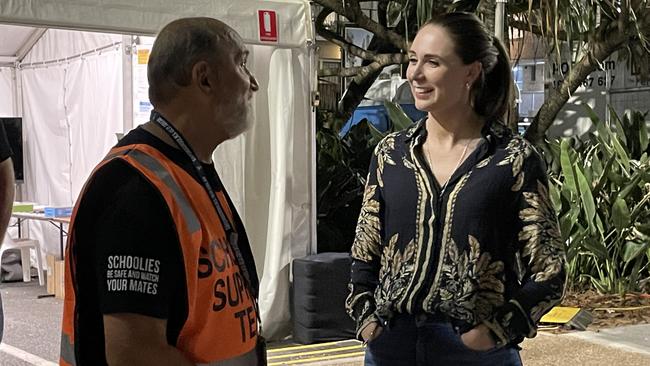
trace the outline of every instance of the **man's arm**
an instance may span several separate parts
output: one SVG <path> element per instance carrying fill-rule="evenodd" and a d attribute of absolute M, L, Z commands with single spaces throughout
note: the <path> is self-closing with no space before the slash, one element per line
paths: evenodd
<path fill-rule="evenodd" d="M 10 219 L 15 192 L 15 187 L 12 158 L 8 158 L 1 162 L 0 163 L 0 246 Z"/>
<path fill-rule="evenodd" d="M 168 365 L 173 366 L 194 366 L 194 364 L 186 359 L 179 350 L 167 343 L 166 332 L 167 320 L 131 313 L 116 313 L 103 316 L 107 364 L 126 366 L 134 365 L 143 366 L 149 365 L 162 366 Z"/>

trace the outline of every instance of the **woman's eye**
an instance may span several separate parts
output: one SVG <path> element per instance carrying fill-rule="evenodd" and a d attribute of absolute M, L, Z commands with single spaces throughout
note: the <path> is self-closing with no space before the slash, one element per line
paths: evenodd
<path fill-rule="evenodd" d="M 417 59 L 413 58 L 410 58 L 409 61 L 409 63 L 413 64 L 417 63 Z"/>

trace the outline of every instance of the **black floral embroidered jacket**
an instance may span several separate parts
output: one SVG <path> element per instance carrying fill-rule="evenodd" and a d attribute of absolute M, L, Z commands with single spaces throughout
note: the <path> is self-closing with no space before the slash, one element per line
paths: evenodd
<path fill-rule="evenodd" d="M 347 311 L 357 322 L 358 334 L 368 322 L 389 319 L 397 313 L 419 314 L 424 312 L 449 317 L 465 331 L 482 322 L 490 328 L 500 344 L 517 344 L 527 337 L 535 337 L 538 319 L 562 298 L 565 279 L 565 253 L 556 217 L 549 198 L 547 177 L 543 161 L 532 145 L 521 137 L 512 135 L 508 129 L 499 123 L 488 124 L 482 131 L 483 138 L 476 149 L 455 172 L 443 191 L 437 183 L 425 161 L 422 149 L 427 134 L 424 119 L 407 129 L 387 136 L 376 147 L 371 163 L 361 212 L 352 249 L 351 292 L 346 302 Z"/>

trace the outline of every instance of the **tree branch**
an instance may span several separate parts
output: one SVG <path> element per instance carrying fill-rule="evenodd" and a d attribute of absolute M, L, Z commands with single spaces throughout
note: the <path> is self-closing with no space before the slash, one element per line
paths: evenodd
<path fill-rule="evenodd" d="M 317 17 L 315 21 L 315 26 L 318 34 L 335 44 L 349 53 L 362 59 L 371 61 L 374 60 L 375 54 L 374 52 L 365 50 L 349 42 L 339 35 L 327 29 L 324 25 L 324 20 L 332 11 L 332 10 L 324 8 Z"/>
<path fill-rule="evenodd" d="M 525 21 L 519 20 L 509 17 L 508 21 L 508 25 L 515 28 L 519 29 L 523 31 L 530 32 L 541 37 L 550 38 L 554 38 L 552 33 L 538 25 Z M 564 31 L 558 31 L 558 39 L 564 41 L 568 41 L 568 34 Z M 587 41 L 589 36 L 585 33 L 579 35 L 583 41 Z"/>
<path fill-rule="evenodd" d="M 582 82 L 588 75 L 599 68 L 599 63 L 601 63 L 615 51 L 623 46 L 629 39 L 629 35 L 624 32 L 610 31 L 607 25 L 603 24 L 600 26 L 607 29 L 598 29 L 596 34 L 603 34 L 606 38 L 599 41 L 595 40 L 590 44 L 588 52 L 584 55 L 578 63 L 574 65 L 564 81 L 563 81 L 558 90 L 552 90 L 550 96 L 541 107 L 530 126 L 525 133 L 525 138 L 534 143 L 540 142 L 544 137 L 546 131 L 550 126 L 559 112 Z"/>
<path fill-rule="evenodd" d="M 319 70 L 318 77 L 329 77 L 333 76 L 344 77 L 352 77 L 357 75 L 364 67 L 358 66 L 360 67 L 353 67 L 341 68 L 343 67 L 335 68 L 330 68 L 322 70 Z"/>
<path fill-rule="evenodd" d="M 361 83 L 363 78 L 367 77 L 367 75 L 377 70 L 380 70 L 387 66 L 404 63 L 408 61 L 408 56 L 400 53 L 396 54 L 382 54 L 376 55 L 371 63 L 364 66 L 340 68 L 332 68 L 320 70 L 318 76 L 321 77 L 337 76 L 344 77 L 350 77 L 354 76 L 357 83 Z"/>
<path fill-rule="evenodd" d="M 361 9 L 358 0 L 329 0 L 314 0 L 314 2 L 339 14 L 342 15 L 352 22 L 365 29 L 371 32 L 377 36 L 387 40 L 396 47 L 403 50 L 407 49 L 407 43 L 405 39 L 397 33 L 385 28 L 365 15 Z"/>
<path fill-rule="evenodd" d="M 530 10 L 538 9 L 540 6 L 540 0 L 532 0 L 532 5 L 529 0 L 513 0 L 515 1 L 510 1 L 506 4 L 507 8 L 508 14 L 516 14 L 526 12 Z"/>

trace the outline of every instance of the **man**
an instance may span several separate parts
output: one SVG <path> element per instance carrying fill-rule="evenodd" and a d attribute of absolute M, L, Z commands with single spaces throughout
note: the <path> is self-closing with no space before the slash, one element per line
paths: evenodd
<path fill-rule="evenodd" d="M 153 46 L 148 65 L 149 95 L 154 108 L 152 120 L 127 134 L 97 167 L 86 184 L 73 213 L 66 255 L 66 287 L 60 365 L 258 365 L 266 361 L 256 355 L 259 322 L 256 308 L 258 281 L 250 247 L 241 221 L 214 168 L 212 154 L 217 145 L 244 132 L 252 122 L 252 97 L 259 85 L 246 67 L 247 52 L 239 35 L 219 20 L 207 18 L 189 18 L 173 21 L 161 30 Z"/>
<path fill-rule="evenodd" d="M 3 124 L 0 124 L 0 245 L 2 245 L 11 214 L 15 191 L 15 183 L 14 178 L 13 165 L 11 157 L 12 153 L 6 135 Z M 4 320 L 1 296 L 0 299 L 0 342 L 2 341 Z"/>

